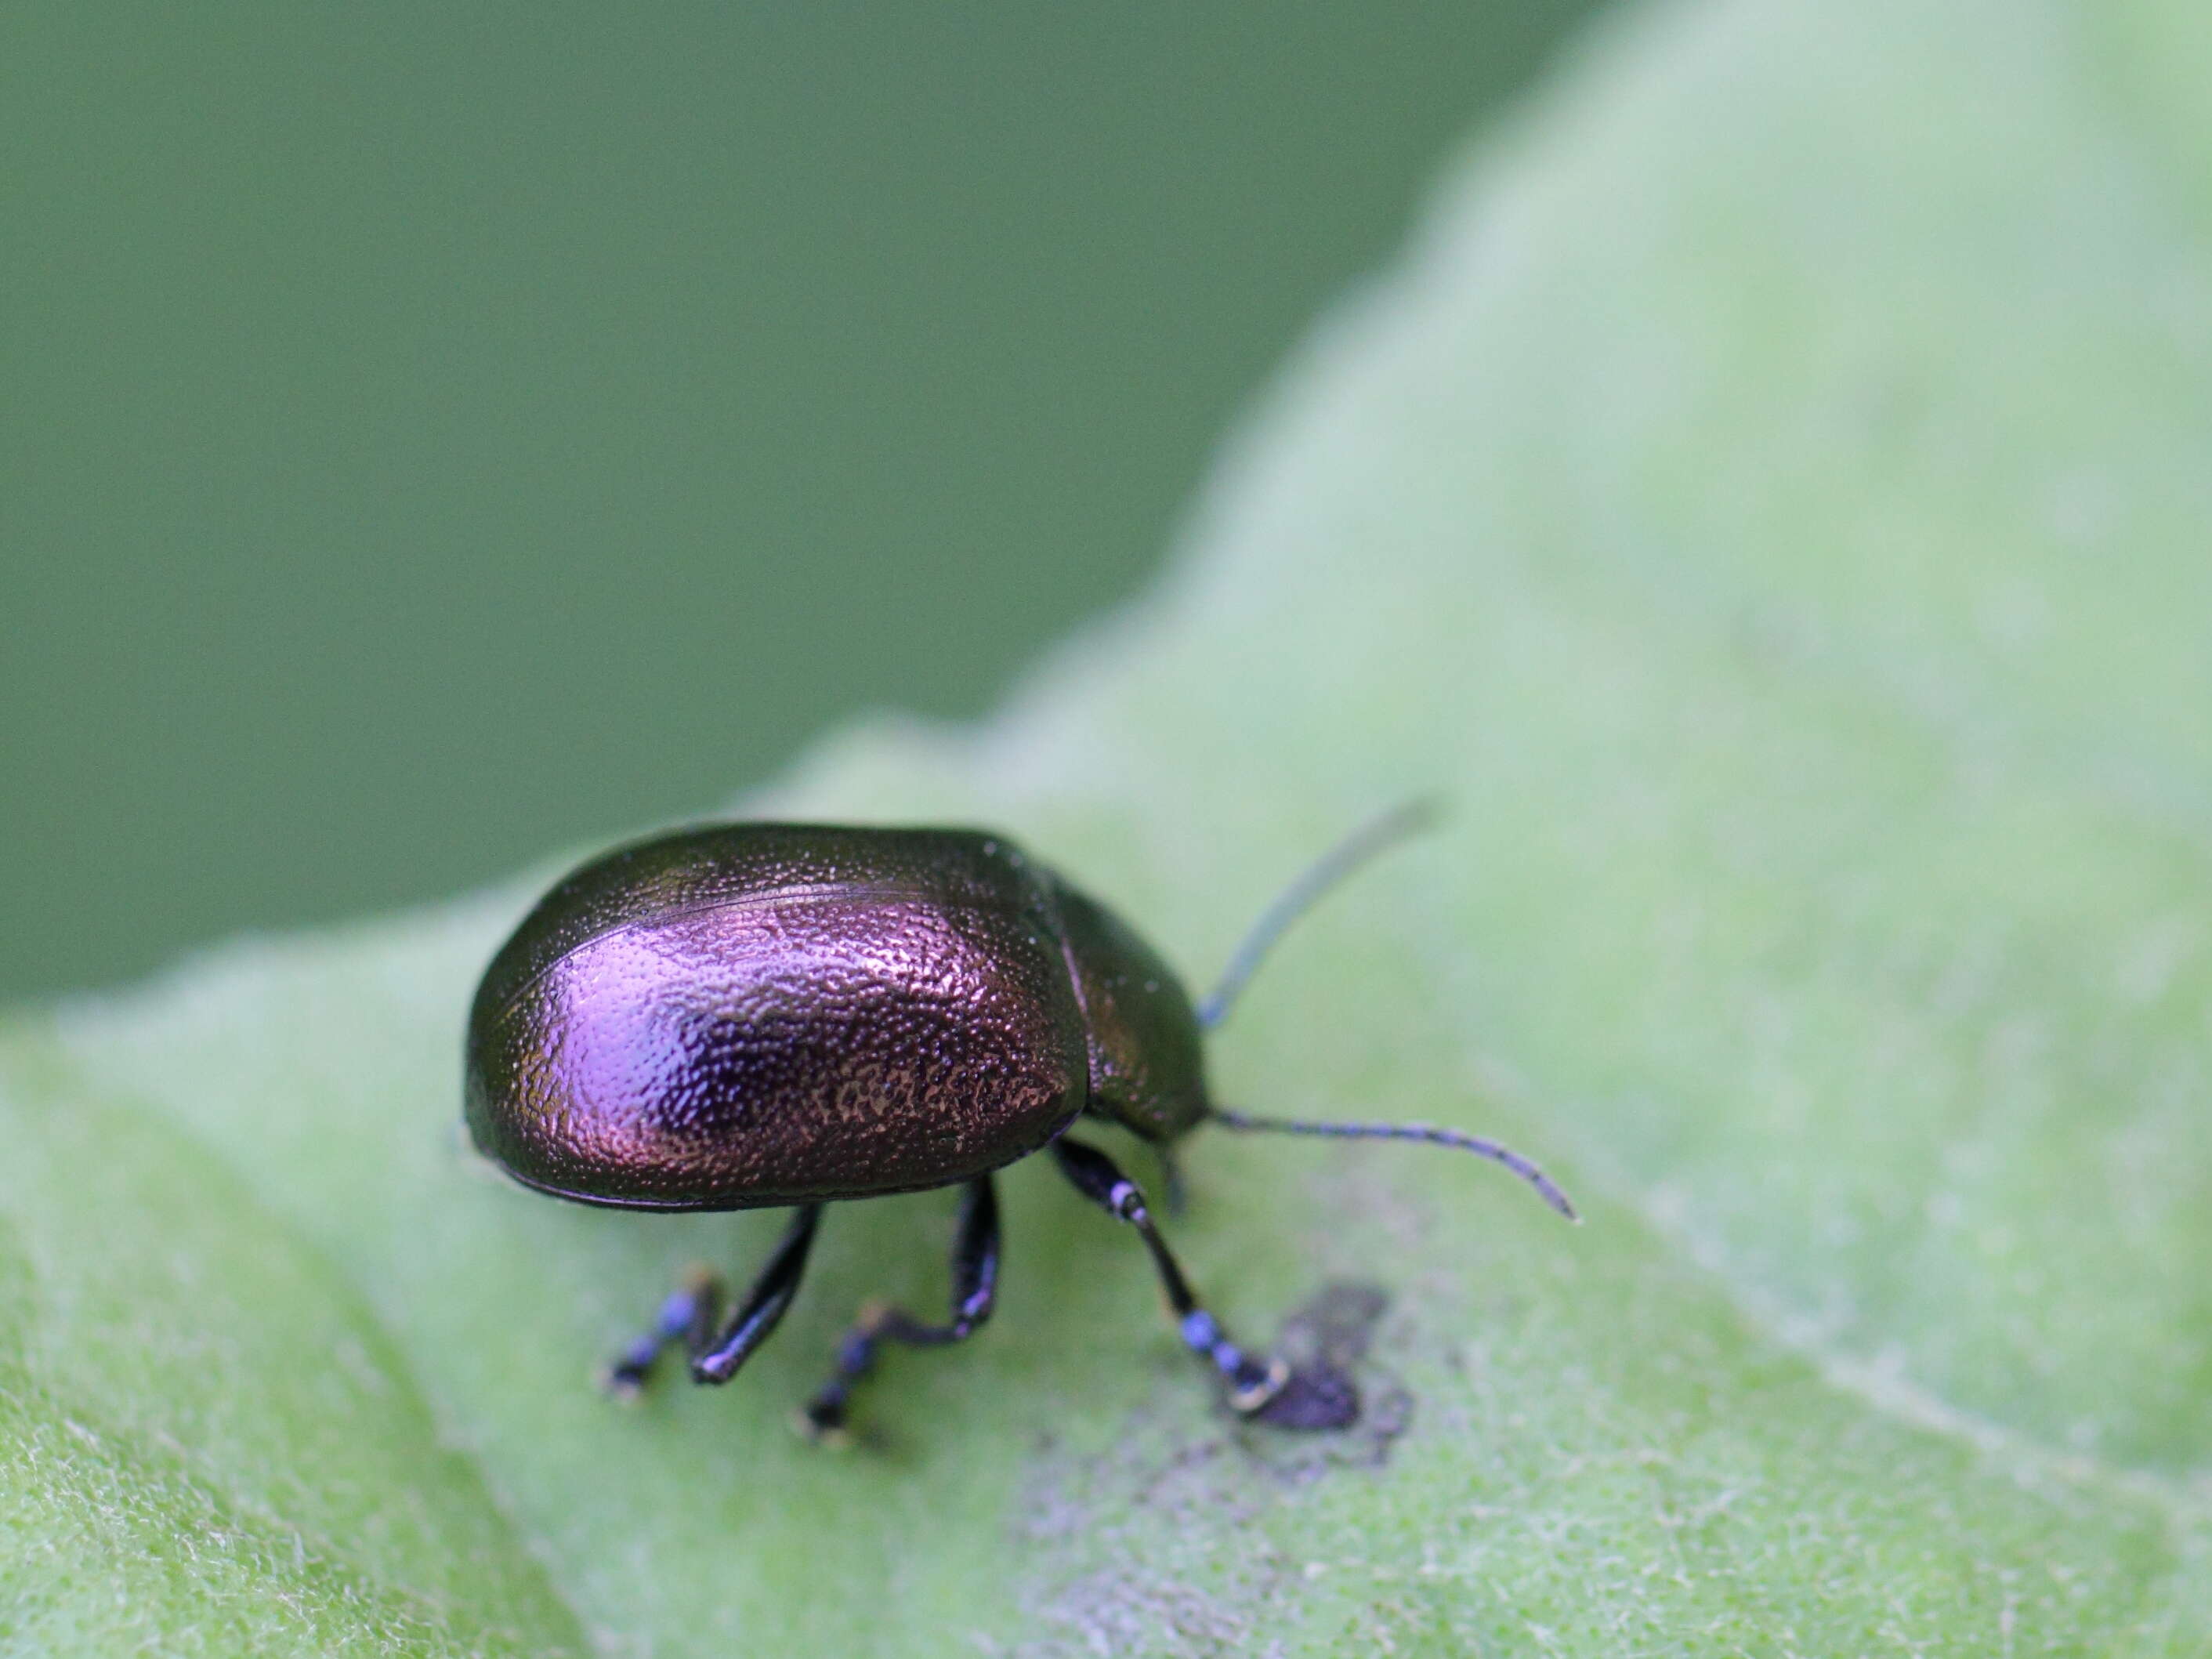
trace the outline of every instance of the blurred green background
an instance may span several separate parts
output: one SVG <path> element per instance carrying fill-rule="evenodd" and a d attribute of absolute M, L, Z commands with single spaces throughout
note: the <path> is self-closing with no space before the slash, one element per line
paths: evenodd
<path fill-rule="evenodd" d="M 199 938 L 391 906 L 503 873 L 547 850 L 708 807 L 840 716 L 870 705 L 972 714 L 1050 638 L 1140 586 L 1235 410 L 1320 307 L 1387 252 L 1440 155 L 1528 79 L 1591 0 L 1371 5 L 814 6 L 88 5 L 79 1 L 0 9 L 0 149 L 5 149 L 0 520 L 6 624 L 0 654 L 0 842 L 9 873 L 0 996 L 21 996 L 140 973 Z"/>

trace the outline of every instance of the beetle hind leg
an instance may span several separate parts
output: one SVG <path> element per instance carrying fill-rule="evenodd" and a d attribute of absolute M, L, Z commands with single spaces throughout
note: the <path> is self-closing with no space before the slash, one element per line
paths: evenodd
<path fill-rule="evenodd" d="M 600 1370 L 598 1380 L 604 1392 L 625 1401 L 636 1399 L 649 1382 L 665 1349 L 680 1344 L 693 1352 L 703 1347 L 716 1319 L 724 1292 L 720 1277 L 703 1267 L 695 1267 L 686 1272 L 681 1285 L 665 1298 L 649 1328 Z"/>
<path fill-rule="evenodd" d="M 717 1335 L 716 1324 L 724 1291 L 717 1275 L 696 1267 L 664 1303 L 650 1329 L 626 1349 L 599 1375 L 603 1389 L 620 1399 L 635 1398 L 643 1390 L 665 1349 L 681 1343 L 688 1353 L 692 1380 L 702 1383 L 726 1382 L 775 1329 L 795 1296 L 823 1207 L 817 1204 L 797 1207 L 777 1249 L 726 1326 Z"/>
<path fill-rule="evenodd" d="M 1187 1348 L 1212 1365 L 1223 1381 L 1229 1405 L 1242 1416 L 1257 1415 L 1282 1392 L 1291 1376 L 1283 1360 L 1251 1355 L 1235 1343 L 1212 1314 L 1204 1308 L 1153 1223 L 1142 1192 L 1104 1153 L 1088 1145 L 1063 1138 L 1052 1143 L 1052 1151 L 1061 1171 L 1084 1195 L 1137 1230 L 1150 1252 L 1181 1338 Z"/>
<path fill-rule="evenodd" d="M 942 1325 L 924 1322 L 888 1302 L 869 1302 L 839 1345 L 832 1377 L 801 1407 L 795 1424 L 808 1438 L 840 1444 L 847 1437 L 849 1401 L 854 1386 L 874 1369 L 880 1345 L 888 1341 L 918 1346 L 941 1346 L 964 1340 L 987 1321 L 994 1306 L 1000 1255 L 1001 1237 L 994 1188 L 989 1176 L 969 1182 L 964 1189 L 953 1253 L 950 1321 Z"/>

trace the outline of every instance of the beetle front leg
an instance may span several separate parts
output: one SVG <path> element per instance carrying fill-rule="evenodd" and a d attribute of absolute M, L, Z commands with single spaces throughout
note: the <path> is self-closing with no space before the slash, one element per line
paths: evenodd
<path fill-rule="evenodd" d="M 836 1442 L 844 1435 L 851 1390 L 874 1366 L 879 1345 L 887 1340 L 922 1346 L 943 1346 L 963 1340 L 988 1320 L 994 1303 L 1002 1237 L 994 1183 L 988 1174 L 966 1184 L 951 1262 L 951 1321 L 942 1326 L 926 1323 L 887 1302 L 867 1304 L 839 1346 L 833 1377 L 801 1408 L 797 1426 L 811 1438 Z"/>
<path fill-rule="evenodd" d="M 741 1306 L 718 1337 L 714 1329 L 723 1289 L 717 1275 L 695 1268 L 663 1304 L 653 1327 L 602 1372 L 602 1386 L 619 1398 L 633 1398 L 643 1389 L 665 1348 L 681 1342 L 689 1352 L 693 1381 L 702 1383 L 726 1382 L 775 1329 L 796 1293 L 823 1207 L 817 1204 L 797 1207 L 781 1241 Z"/>
<path fill-rule="evenodd" d="M 1085 1197 L 1136 1229 L 1148 1248 L 1184 1345 L 1213 1366 L 1226 1385 L 1228 1403 L 1241 1415 L 1258 1413 L 1281 1391 L 1289 1378 L 1288 1368 L 1280 1358 L 1259 1359 L 1237 1346 L 1211 1313 L 1203 1307 L 1152 1219 L 1141 1190 L 1104 1153 L 1091 1146 L 1063 1138 L 1052 1143 L 1052 1151 L 1063 1173 Z"/>

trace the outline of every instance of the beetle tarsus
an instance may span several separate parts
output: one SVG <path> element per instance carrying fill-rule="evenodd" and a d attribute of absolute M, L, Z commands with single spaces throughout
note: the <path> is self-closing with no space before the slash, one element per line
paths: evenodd
<path fill-rule="evenodd" d="M 951 1267 L 951 1319 L 944 1325 L 927 1324 L 884 1300 L 867 1303 L 840 1343 L 832 1376 L 799 1412 L 794 1424 L 806 1438 L 835 1447 L 848 1443 L 848 1407 L 854 1387 L 874 1370 L 881 1345 L 889 1340 L 917 1346 L 945 1346 L 966 1340 L 988 1319 L 994 1303 L 1001 1240 L 995 1190 L 988 1175 L 967 1183 L 957 1230 Z"/>
<path fill-rule="evenodd" d="M 1291 1378 L 1289 1365 L 1279 1357 L 1270 1357 L 1264 1364 L 1246 1358 L 1231 1381 L 1227 1403 L 1240 1415 L 1249 1417 L 1261 1413 L 1280 1395 Z"/>
<path fill-rule="evenodd" d="M 665 1349 L 678 1343 L 696 1352 L 714 1324 L 722 1297 L 721 1280 L 708 1269 L 696 1265 L 687 1270 L 678 1288 L 665 1299 L 649 1330 L 598 1373 L 600 1389 L 619 1402 L 630 1403 L 641 1397 Z"/>
<path fill-rule="evenodd" d="M 825 1402 L 817 1398 L 793 1413 L 793 1429 L 809 1442 L 833 1451 L 849 1450 L 855 1439 L 848 1427 L 843 1402 Z"/>
<path fill-rule="evenodd" d="M 1222 1379 L 1230 1405 L 1241 1414 L 1249 1415 L 1262 1409 L 1287 1383 L 1290 1373 L 1283 1360 L 1251 1356 L 1231 1339 L 1214 1316 L 1202 1305 L 1152 1220 L 1140 1188 L 1126 1176 L 1107 1155 L 1093 1146 L 1063 1137 L 1051 1145 L 1060 1170 L 1081 1194 L 1115 1217 L 1136 1229 L 1151 1255 L 1180 1338 L 1192 1352 L 1212 1365 Z"/>
<path fill-rule="evenodd" d="M 659 1356 L 660 1345 L 657 1338 L 643 1338 L 616 1360 L 601 1368 L 596 1378 L 600 1390 L 621 1404 L 633 1403 L 641 1397 Z"/>
<path fill-rule="evenodd" d="M 643 1394 L 667 1348 L 682 1344 L 690 1357 L 691 1375 L 696 1382 L 726 1382 L 775 1328 L 795 1292 L 822 1206 L 816 1205 L 797 1210 L 775 1255 L 720 1339 L 714 1336 L 724 1291 L 720 1279 L 709 1270 L 694 1266 L 661 1305 L 651 1328 L 599 1373 L 602 1390 L 619 1401 L 633 1401 Z"/>

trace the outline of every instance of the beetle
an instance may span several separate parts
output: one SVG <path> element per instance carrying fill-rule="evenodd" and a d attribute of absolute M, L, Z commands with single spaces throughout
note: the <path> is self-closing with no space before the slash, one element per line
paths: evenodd
<path fill-rule="evenodd" d="M 1262 956 L 1324 890 L 1431 815 L 1418 803 L 1374 819 L 1318 860 L 1262 914 L 1208 998 L 1194 1003 L 1168 964 L 1112 912 L 1006 838 L 986 831 L 748 822 L 686 829 L 620 848 L 580 866 L 549 890 L 496 953 L 475 993 L 466 1036 L 465 1118 L 477 1148 L 525 1187 L 585 1204 L 663 1212 L 787 1207 L 792 1219 L 765 1267 L 726 1321 L 719 1281 L 696 1272 L 665 1303 L 648 1330 L 601 1374 L 611 1392 L 635 1395 L 670 1347 L 684 1347 L 696 1382 L 726 1383 L 771 1334 L 794 1299 L 823 1207 L 830 1203 L 959 1184 L 950 1317 L 934 1324 L 885 1303 L 869 1303 L 838 1347 L 831 1376 L 797 1419 L 813 1437 L 842 1437 L 853 1390 L 887 1341 L 927 1347 L 965 1340 L 991 1316 L 1002 1252 L 994 1172 L 1042 1150 L 1082 1196 L 1134 1230 L 1148 1250 L 1182 1344 L 1212 1367 L 1236 1413 L 1302 1427 L 1347 1420 L 1291 1407 L 1285 1364 L 1244 1349 L 1205 1306 L 1163 1237 L 1142 1189 L 1102 1149 L 1069 1132 L 1085 1117 L 1125 1128 L 1158 1155 L 1173 1204 L 1175 1147 L 1198 1127 L 1425 1141 L 1474 1152 L 1511 1169 L 1570 1220 L 1574 1207 L 1533 1163 L 1497 1143 L 1442 1127 L 1255 1118 L 1214 1105 L 1205 1080 L 1202 1034 L 1220 1023 Z"/>

